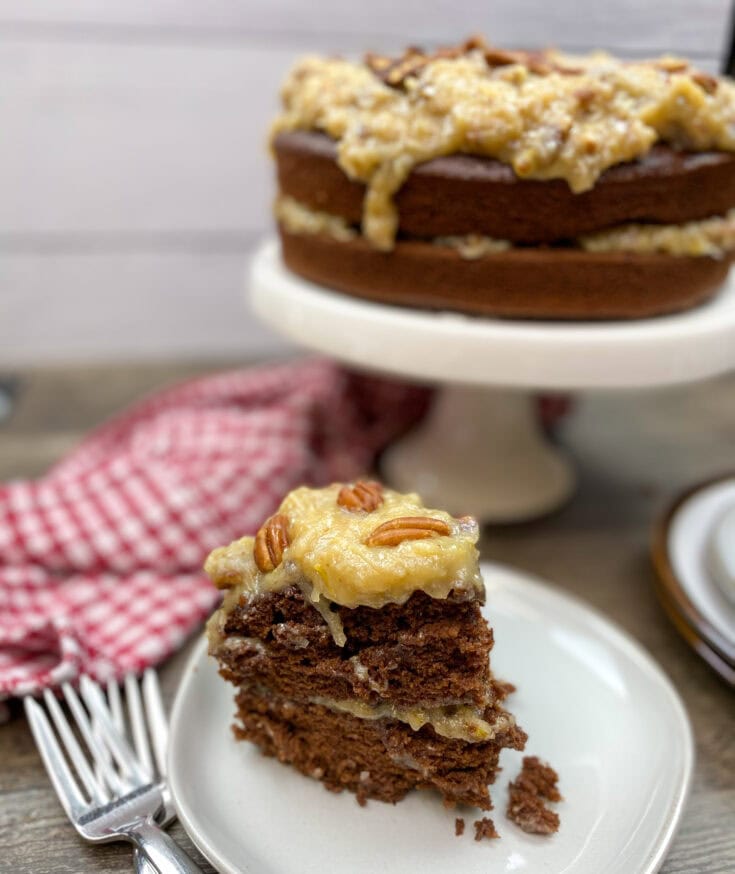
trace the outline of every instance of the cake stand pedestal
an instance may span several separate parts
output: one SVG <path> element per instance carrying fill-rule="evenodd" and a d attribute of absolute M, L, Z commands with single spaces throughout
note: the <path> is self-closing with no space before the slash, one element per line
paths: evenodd
<path fill-rule="evenodd" d="M 540 322 L 496 319 L 430 312 L 373 303 L 334 292 L 298 277 L 283 266 L 276 240 L 264 243 L 254 257 L 249 286 L 251 305 L 261 319 L 288 338 L 353 366 L 442 386 L 425 423 L 384 454 L 383 465 L 387 480 L 401 490 L 417 490 L 429 505 L 442 505 L 455 514 L 469 513 L 486 522 L 514 522 L 544 515 L 564 503 L 573 492 L 575 476 L 569 459 L 544 438 L 533 402 L 535 391 L 656 387 L 698 380 L 735 368 L 735 284 L 731 279 L 713 301 L 683 314 L 626 322 Z"/>

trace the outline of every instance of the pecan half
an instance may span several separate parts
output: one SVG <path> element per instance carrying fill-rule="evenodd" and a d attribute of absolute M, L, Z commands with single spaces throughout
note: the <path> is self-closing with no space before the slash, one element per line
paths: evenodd
<path fill-rule="evenodd" d="M 254 556 L 255 562 L 260 571 L 265 572 L 273 571 L 281 562 L 283 558 L 283 553 L 289 544 L 288 530 L 289 522 L 288 518 L 282 514 L 276 514 L 265 521 L 256 534 L 254 548 Z"/>
<path fill-rule="evenodd" d="M 385 522 L 372 531 L 365 541 L 367 546 L 395 546 L 407 540 L 416 540 L 439 536 L 447 536 L 451 534 L 451 529 L 445 521 L 435 518 L 434 517 L 399 517 Z"/>
<path fill-rule="evenodd" d="M 351 486 L 347 485 L 343 486 L 338 493 L 337 504 L 350 511 L 362 510 L 370 513 L 383 503 L 383 488 L 379 482 L 359 480 Z"/>

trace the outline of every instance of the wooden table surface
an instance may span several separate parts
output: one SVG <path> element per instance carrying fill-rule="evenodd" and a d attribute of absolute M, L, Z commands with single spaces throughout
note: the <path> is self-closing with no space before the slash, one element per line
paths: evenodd
<path fill-rule="evenodd" d="M 653 575 L 647 552 L 651 524 L 674 493 L 695 482 L 735 467 L 735 378 L 730 377 L 692 386 L 656 392 L 599 395 L 581 398 L 576 412 L 565 425 L 560 438 L 576 459 L 580 477 L 578 494 L 564 510 L 538 523 L 486 530 L 481 545 L 483 556 L 519 567 L 587 600 L 626 629 L 655 657 L 681 693 L 693 725 L 698 755 L 692 791 L 679 832 L 662 870 L 666 874 L 732 874 L 735 870 L 735 695 L 699 659 L 678 636 L 662 613 L 653 591 Z M 38 475 L 78 441 L 85 431 L 142 394 L 186 376 L 210 369 L 201 364 L 43 369 L 12 374 L 20 379 L 18 402 L 11 419 L 0 426 L 0 480 Z M 97 850 L 82 843 L 64 818 L 38 757 L 20 708 L 13 702 L 10 723 L 0 727 L 0 871 L 35 874 L 131 871 L 129 848 L 114 844 Z M 161 669 L 166 696 L 170 701 L 186 655 L 185 649 Z M 190 851 L 192 846 L 178 824 L 172 832 Z"/>

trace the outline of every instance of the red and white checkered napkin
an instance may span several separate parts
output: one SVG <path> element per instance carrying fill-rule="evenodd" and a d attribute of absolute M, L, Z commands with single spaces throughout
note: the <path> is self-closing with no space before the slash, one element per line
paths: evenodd
<path fill-rule="evenodd" d="M 174 651 L 211 610 L 219 597 L 200 569 L 209 550 L 255 530 L 292 487 L 305 482 L 316 484 L 354 477 L 369 467 L 376 453 L 421 415 L 429 398 L 427 391 L 370 377 L 351 375 L 317 359 L 287 365 L 227 373 L 186 383 L 145 400 L 91 434 L 76 450 L 39 481 L 11 483 L 0 488 L 0 698 L 33 692 L 86 673 L 102 681 L 156 663 Z"/>

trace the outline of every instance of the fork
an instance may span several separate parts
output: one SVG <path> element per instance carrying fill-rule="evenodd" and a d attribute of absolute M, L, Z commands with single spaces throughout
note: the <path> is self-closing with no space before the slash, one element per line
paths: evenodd
<path fill-rule="evenodd" d="M 152 779 L 156 769 L 160 778 L 164 805 L 155 819 L 161 827 L 166 827 L 177 817 L 166 781 L 167 769 L 166 759 L 168 738 L 168 726 L 156 671 L 149 667 L 144 673 L 140 687 L 133 674 L 126 674 L 123 683 L 131 733 L 136 754 L 141 765 Z M 107 702 L 113 722 L 122 736 L 127 736 L 125 719 L 120 687 L 113 680 L 107 683 Z M 156 870 L 143 852 L 134 847 L 134 868 L 137 874 L 157 874 Z M 99 780 L 101 774 L 97 767 L 95 772 Z M 94 720 L 92 729 L 97 730 Z M 151 744 L 153 748 L 153 758 L 151 754 Z M 152 764 L 155 757 L 155 769 Z"/>
<path fill-rule="evenodd" d="M 93 844 L 121 840 L 132 842 L 158 874 L 202 874 L 201 870 L 190 858 L 156 823 L 155 816 L 165 809 L 165 802 L 161 782 L 153 782 L 148 771 L 143 767 L 114 723 L 100 688 L 87 677 L 80 679 L 80 693 L 87 710 L 70 684 L 62 684 L 62 692 L 77 728 L 92 758 L 92 765 L 83 751 L 59 703 L 49 689 L 42 696 L 47 709 L 28 695 L 24 701 L 27 717 L 44 764 L 64 810 L 81 837 Z M 64 749 L 79 778 L 74 778 L 64 753 Z M 133 724 L 143 724 L 133 719 Z"/>

